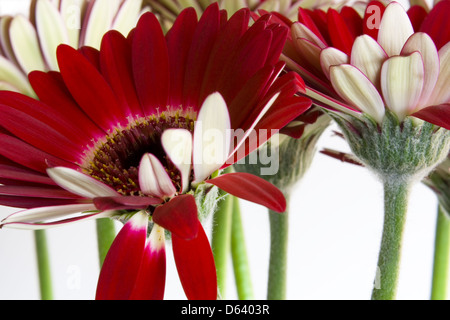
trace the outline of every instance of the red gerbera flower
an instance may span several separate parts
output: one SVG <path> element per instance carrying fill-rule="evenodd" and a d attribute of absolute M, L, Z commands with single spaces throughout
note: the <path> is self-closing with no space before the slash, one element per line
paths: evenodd
<path fill-rule="evenodd" d="M 58 47 L 57 55 L 60 72 L 32 72 L 28 78 L 40 101 L 12 92 L 0 92 L 0 136 L 3 142 L 0 161 L 0 204 L 28 209 L 5 218 L 0 226 L 42 228 L 89 218 L 112 217 L 128 221 L 117 236 L 106 258 L 100 274 L 97 299 L 163 299 L 165 278 L 164 228 L 171 233 L 174 256 L 182 285 L 189 299 L 215 299 L 217 295 L 215 268 L 210 246 L 198 217 L 198 212 L 213 192 L 214 185 L 232 194 L 282 212 L 286 204 L 280 191 L 262 179 L 248 174 L 238 173 L 219 175 L 215 172 L 242 158 L 267 140 L 274 133 L 310 107 L 310 100 L 293 95 L 305 89 L 302 81 L 294 72 L 278 77 L 284 66 L 278 60 L 287 35 L 287 28 L 268 23 L 270 16 L 264 17 L 249 28 L 250 10 L 240 10 L 229 19 L 216 5 L 211 5 L 198 21 L 194 9 L 183 10 L 170 31 L 164 35 L 156 17 L 151 13 L 144 14 L 127 39 L 114 30 L 104 36 L 100 50 L 84 47 L 78 51 L 66 45 Z M 246 143 L 254 132 L 258 143 Z M 268 134 L 257 136 L 262 129 Z M 147 240 L 147 228 L 152 229 Z M 232 129 L 242 133 L 233 135 Z"/>
<path fill-rule="evenodd" d="M 307 86 L 307 95 L 316 100 L 317 104 L 336 111 L 341 115 L 348 115 L 359 118 L 362 113 L 367 114 L 379 123 L 383 120 L 386 108 L 395 113 L 401 121 L 410 115 L 449 129 L 448 91 L 444 90 L 446 87 L 449 69 L 447 65 L 449 46 L 448 20 L 444 16 L 450 5 L 450 0 L 440 1 L 428 14 L 421 6 L 413 6 L 406 12 L 399 3 L 393 2 L 386 6 L 378 1 L 372 1 L 367 6 L 363 18 L 352 7 L 343 7 L 339 12 L 333 9 L 326 11 L 312 11 L 303 9 L 299 10 L 299 21 L 292 23 L 278 15 L 278 20 L 291 26 L 291 36 L 286 45 L 282 59 L 286 61 L 288 68 L 297 72 L 304 78 Z"/>

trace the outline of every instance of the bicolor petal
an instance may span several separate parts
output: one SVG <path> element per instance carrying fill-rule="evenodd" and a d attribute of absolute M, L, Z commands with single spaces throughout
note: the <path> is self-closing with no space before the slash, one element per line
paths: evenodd
<path fill-rule="evenodd" d="M 141 190 L 144 194 L 162 198 L 167 197 L 172 197 L 176 192 L 175 186 L 174 186 L 172 181 L 168 175 L 164 167 L 158 159 L 154 155 L 150 154 L 145 154 L 142 158 L 140 163 L 139 170 L 139 183 Z"/>
<path fill-rule="evenodd" d="M 122 228 L 116 237 L 109 250 L 102 267 L 99 278 L 96 295 L 96 300 L 125 300 L 129 299 L 133 291 L 144 254 L 147 234 L 148 216 L 145 212 L 141 211 L 133 216 Z"/>
<path fill-rule="evenodd" d="M 410 55 L 405 57 L 400 56 L 392 57 L 383 64 L 381 71 L 381 87 L 384 99 L 388 108 L 396 114 L 400 120 L 415 110 L 420 98 L 424 82 L 424 68 L 421 56 L 419 52 L 415 52 Z"/>
<path fill-rule="evenodd" d="M 350 63 L 360 70 L 375 86 L 378 90 L 380 87 L 380 78 L 381 68 L 383 63 L 388 57 L 388 56 L 381 46 L 371 37 L 367 35 L 363 35 L 356 38 L 353 45 L 351 54 Z"/>
<path fill-rule="evenodd" d="M 189 300 L 213 300 L 217 299 L 217 278 L 215 265 L 213 256 L 208 238 L 199 221 L 198 224 L 198 234 L 196 238 L 189 240 L 177 237 L 174 233 L 172 237 L 173 252 L 177 270 L 184 290 L 186 295 Z"/>
<path fill-rule="evenodd" d="M 182 179 L 182 187 L 181 194 L 187 191 L 189 187 L 189 182 L 191 175 L 192 153 L 192 146 L 193 142 L 192 134 L 188 130 L 182 129 L 169 129 L 164 132 L 161 139 L 164 149 L 167 154 L 172 162 L 173 162 L 180 172 Z"/>
<path fill-rule="evenodd" d="M 418 32 L 412 35 L 408 40 L 402 50 L 401 55 L 409 55 L 417 51 L 420 53 L 423 62 L 424 72 L 423 87 L 416 110 L 428 105 L 428 101 L 435 88 L 436 83 L 438 79 L 440 67 L 440 60 L 438 52 L 432 39 L 425 33 Z"/>
<path fill-rule="evenodd" d="M 330 79 L 336 92 L 351 105 L 373 117 L 380 124 L 384 116 L 385 110 L 383 100 L 375 87 L 363 73 L 352 65 L 341 65 L 339 66 L 334 66 L 330 68 Z"/>
<path fill-rule="evenodd" d="M 378 37 L 377 41 L 382 47 L 384 49 L 388 56 L 392 56 L 400 54 L 401 50 L 408 39 L 414 32 L 414 30 L 409 18 L 404 8 L 398 2 L 391 2 L 386 8 L 380 23 Z"/>
<path fill-rule="evenodd" d="M 231 136 L 231 128 L 230 119 L 226 103 L 220 93 L 213 93 L 207 97 L 201 108 L 194 127 L 193 153 L 194 183 L 199 183 L 207 178 L 224 164 L 230 154 Z"/>
<path fill-rule="evenodd" d="M 164 296 L 166 273 L 166 264 L 165 241 L 164 229 L 156 224 L 154 224 L 151 232 L 145 247 L 141 263 L 132 293 L 129 299 L 132 300 L 162 300 Z"/>
<path fill-rule="evenodd" d="M 53 181 L 61 187 L 73 193 L 87 198 L 104 197 L 114 197 L 119 195 L 116 191 L 103 183 L 89 176 L 70 168 L 62 167 L 56 167 L 47 169 L 47 173 Z"/>

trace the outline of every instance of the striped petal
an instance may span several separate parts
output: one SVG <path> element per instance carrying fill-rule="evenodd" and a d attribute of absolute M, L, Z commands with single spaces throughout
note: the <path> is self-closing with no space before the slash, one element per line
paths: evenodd
<path fill-rule="evenodd" d="M 0 57 L 0 81 L 4 81 L 15 88 L 17 89 L 14 91 L 17 91 L 32 97 L 36 97 L 26 77 L 21 70 L 17 67 L 9 60 L 1 56 Z"/>
<path fill-rule="evenodd" d="M 148 216 L 145 212 L 141 211 L 137 213 L 125 224 L 116 237 L 109 250 L 102 267 L 98 282 L 96 296 L 96 300 L 125 300 L 129 299 L 133 291 L 144 254 L 147 234 Z"/>
<path fill-rule="evenodd" d="M 450 61 L 450 41 L 438 51 L 439 55 L 440 67 L 439 75 L 432 94 L 429 99 L 429 105 L 437 105 L 442 103 L 446 103 L 450 102 L 450 90 L 448 89 L 448 85 L 450 82 L 450 67 L 449 69 Z"/>
<path fill-rule="evenodd" d="M 345 64 L 349 63 L 349 59 L 348 55 L 341 51 L 333 47 L 327 47 L 320 52 L 320 62 L 323 73 L 327 76 L 328 80 L 330 77 L 330 67 L 336 65 Z"/>
<path fill-rule="evenodd" d="M 338 66 L 334 66 L 330 68 L 330 79 L 336 92 L 345 100 L 353 106 L 362 111 L 372 116 L 376 121 L 380 123 L 384 117 L 385 110 L 383 101 L 374 85 L 370 81 L 360 70 L 351 65 L 342 65 Z"/>
<path fill-rule="evenodd" d="M 392 56 L 400 54 L 401 50 L 408 39 L 414 32 L 413 27 L 407 14 L 403 7 L 398 2 L 392 2 L 387 6 L 380 23 L 378 37 L 377 41 L 383 48 L 388 55 L 388 56 Z"/>
<path fill-rule="evenodd" d="M 191 240 L 186 240 L 173 235 L 172 240 L 173 252 L 176 265 L 180 280 L 186 295 L 189 300 L 213 300 L 217 299 L 217 281 L 216 270 L 210 244 L 206 234 L 198 220 L 198 234 L 196 238 Z"/>
<path fill-rule="evenodd" d="M 388 108 L 397 114 L 400 120 L 414 111 L 419 101 L 424 82 L 424 68 L 421 56 L 419 52 L 415 52 L 410 55 L 405 57 L 393 57 L 389 59 L 383 64 L 381 72 L 381 87 L 384 99 Z"/>
<path fill-rule="evenodd" d="M 139 170 L 139 183 L 141 191 L 145 194 L 161 198 L 168 197 L 172 197 L 177 191 L 174 186 L 172 181 L 168 175 L 164 167 L 158 159 L 154 155 L 150 154 L 145 154 L 142 158 L 140 163 Z"/>
<path fill-rule="evenodd" d="M 192 150 L 192 137 L 191 133 L 187 130 L 183 129 L 168 129 L 170 130 L 165 130 L 161 138 L 164 149 L 167 154 L 172 162 L 173 162 L 180 172 L 182 179 L 182 187 L 181 194 L 187 191 L 189 187 L 189 181 L 191 174 Z"/>
<path fill-rule="evenodd" d="M 265 206 L 271 210 L 278 212 L 284 212 L 286 209 L 286 201 L 282 192 L 272 184 L 261 178 L 252 174 L 236 172 L 237 173 L 230 173 L 221 175 L 213 179 L 208 180 L 205 182 L 215 185 L 221 189 L 239 198 L 246 200 Z"/>
<path fill-rule="evenodd" d="M 100 47 L 102 37 L 111 27 L 115 12 L 116 12 L 119 5 L 119 1 L 113 0 L 95 0 L 97 1 L 90 2 L 87 9 L 82 28 L 83 32 L 80 39 L 81 45 L 88 46 L 96 48 Z"/>
<path fill-rule="evenodd" d="M 41 49 L 46 62 L 51 70 L 59 70 L 56 55 L 56 49 L 59 44 L 68 43 L 69 41 L 64 22 L 57 8 L 48 0 L 39 0 L 36 4 L 36 26 L 40 41 Z"/>
<path fill-rule="evenodd" d="M 439 55 L 433 40 L 425 33 L 414 33 L 408 40 L 402 50 L 401 55 L 408 55 L 414 53 L 412 52 L 418 51 L 422 57 L 424 68 L 423 88 L 417 107 L 419 109 L 426 105 L 434 89 L 438 79 L 440 66 Z"/>
<path fill-rule="evenodd" d="M 119 195 L 116 191 L 99 181 L 89 176 L 70 168 L 62 167 L 48 168 L 47 171 L 48 175 L 61 187 L 73 193 L 81 196 L 86 198 L 105 197 L 114 197 Z"/>
<path fill-rule="evenodd" d="M 350 63 L 356 67 L 379 89 L 380 87 L 380 78 L 381 68 L 383 63 L 388 57 L 382 47 L 371 37 L 367 35 L 363 35 L 356 38 L 352 48 Z"/>
<path fill-rule="evenodd" d="M 11 22 L 9 30 L 9 37 L 11 42 L 11 46 L 14 52 L 16 58 L 19 64 L 26 74 L 33 70 L 45 70 L 46 66 L 43 59 L 39 45 L 36 31 L 30 21 L 22 15 L 17 15 Z"/>
<path fill-rule="evenodd" d="M 228 158 L 230 152 L 231 138 L 231 128 L 230 119 L 226 103 L 219 93 L 212 93 L 204 102 L 196 121 L 194 130 L 193 151 L 193 165 L 195 177 L 194 183 L 201 182 L 222 166 Z"/>
<path fill-rule="evenodd" d="M 129 299 L 132 300 L 162 300 L 164 296 L 166 269 L 165 238 L 164 229 L 156 224 L 154 224 L 148 240 L 144 250 L 144 253 L 132 293 Z"/>
<path fill-rule="evenodd" d="M 12 214 L 2 220 L 0 226 L 7 225 L 14 223 L 33 223 L 46 222 L 54 220 L 60 220 L 74 214 L 89 211 L 96 210 L 94 204 L 74 204 L 70 205 L 53 206 L 36 208 L 27 210 L 23 210 Z M 83 217 L 83 214 L 79 215 Z"/>
<path fill-rule="evenodd" d="M 122 2 L 119 10 L 116 15 L 112 24 L 112 29 L 119 31 L 123 35 L 128 35 L 130 31 L 134 28 L 141 12 L 142 4 L 142 0 L 126 0 Z"/>

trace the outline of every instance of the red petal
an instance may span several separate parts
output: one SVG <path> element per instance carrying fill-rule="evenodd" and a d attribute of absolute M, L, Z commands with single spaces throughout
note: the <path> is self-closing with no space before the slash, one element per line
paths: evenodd
<path fill-rule="evenodd" d="M 29 74 L 29 81 L 40 100 L 50 107 L 52 113 L 62 113 L 71 124 L 76 124 L 81 133 L 87 135 L 90 139 L 104 136 L 104 132 L 82 111 L 73 99 L 63 81 L 60 73 L 52 71 L 48 73 L 38 71 L 34 71 Z"/>
<path fill-rule="evenodd" d="M 196 238 L 191 240 L 186 240 L 173 235 L 172 238 L 173 253 L 180 280 L 186 295 L 189 300 L 213 300 L 217 299 L 217 280 L 215 264 L 210 244 L 206 235 L 200 222 L 198 220 L 198 234 Z"/>
<path fill-rule="evenodd" d="M 183 90 L 188 54 L 197 24 L 197 16 L 194 8 L 190 8 L 183 10 L 174 23 L 172 27 L 168 32 L 166 36 L 170 66 L 170 86 L 169 105 L 178 107 L 183 104 Z"/>
<path fill-rule="evenodd" d="M 200 90 L 202 86 L 205 72 L 211 53 L 214 43 L 217 38 L 217 34 L 220 26 L 220 16 L 218 4 L 214 3 L 207 8 L 200 19 L 197 25 L 192 41 L 186 64 L 186 71 L 183 88 L 184 105 L 194 107 L 197 112 L 201 105 L 200 96 Z"/>
<path fill-rule="evenodd" d="M 428 34 L 433 40 L 438 50 L 450 41 L 450 20 L 448 17 L 450 10 L 450 1 L 439 1 L 433 8 L 423 22 L 420 31 Z"/>
<path fill-rule="evenodd" d="M 168 100 L 169 88 L 169 62 L 166 41 L 162 30 L 160 24 L 154 14 L 150 13 L 146 13 L 140 19 L 138 23 L 133 36 L 132 55 L 132 62 L 134 78 L 137 92 L 143 111 L 148 115 L 154 114 L 158 108 L 166 108 Z"/>
<path fill-rule="evenodd" d="M 273 32 L 265 28 L 265 23 L 258 20 L 242 37 L 237 45 L 236 49 L 229 59 L 227 64 L 223 66 L 225 71 L 222 76 L 217 86 L 218 90 L 222 95 L 228 104 L 235 98 L 241 87 L 265 65 L 273 38 Z"/>
<path fill-rule="evenodd" d="M 126 38 L 120 33 L 117 31 L 113 30 L 104 35 L 101 45 L 100 56 L 100 67 L 103 75 L 108 82 L 115 93 L 120 103 L 130 116 L 135 117 L 140 117 L 144 115 L 139 102 L 134 84 L 131 60 L 131 48 Z"/>
<path fill-rule="evenodd" d="M 372 1 L 367 4 L 363 21 L 363 33 L 369 35 L 376 40 L 377 40 L 379 30 L 379 26 L 382 18 L 382 16 L 385 10 L 385 5 L 379 1 Z"/>
<path fill-rule="evenodd" d="M 413 26 L 413 28 L 415 32 L 419 32 L 421 26 L 424 20 L 428 14 L 425 8 L 420 5 L 415 5 L 408 9 L 407 13 L 410 20 Z"/>
<path fill-rule="evenodd" d="M 192 239 L 196 237 L 198 232 L 198 223 L 197 208 L 194 196 L 185 194 L 187 195 L 182 195 L 176 196 L 168 202 L 163 205 L 157 207 L 152 217 L 155 223 L 177 235 L 177 237 L 184 239 Z"/>
<path fill-rule="evenodd" d="M 425 108 L 418 111 L 410 115 L 418 118 L 444 128 L 450 131 L 450 102 L 445 104 L 430 106 Z"/>
<path fill-rule="evenodd" d="M 46 168 L 53 166 L 62 166 L 72 168 L 76 167 L 73 163 L 65 161 L 36 148 L 15 137 L 5 134 L 0 133 L 0 139 L 2 142 L 2 146 L 0 149 L 0 154 L 5 157 L 21 165 L 39 172 L 46 173 Z"/>
<path fill-rule="evenodd" d="M 246 173 L 237 172 L 233 173 L 224 174 L 216 178 L 206 181 L 239 198 L 253 202 L 265 206 L 271 210 L 278 212 L 284 212 L 286 209 L 286 201 L 284 196 L 281 191 L 272 184 L 257 176 Z"/>
<path fill-rule="evenodd" d="M 350 55 L 354 40 L 355 36 L 351 32 L 342 17 L 337 11 L 333 9 L 329 9 L 327 12 L 327 17 L 328 29 L 331 39 L 333 46 L 342 51 L 348 55 Z"/>
<path fill-rule="evenodd" d="M 99 72 L 100 70 L 100 55 L 98 50 L 92 47 L 86 46 L 84 46 L 78 49 L 78 51 L 95 67 Z"/>
<path fill-rule="evenodd" d="M 97 289 L 96 300 L 124 300 L 129 299 L 133 289 L 141 263 L 144 252 L 147 234 L 147 219 L 137 213 L 132 219 L 127 222 L 116 237 L 109 250 L 100 273 Z"/>
<path fill-rule="evenodd" d="M 102 211 L 111 210 L 124 210 L 128 209 L 141 210 L 145 209 L 152 205 L 161 204 L 162 200 L 158 198 L 145 197 L 135 196 L 121 196 L 117 197 L 98 197 L 93 199 L 96 208 Z"/>
<path fill-rule="evenodd" d="M 228 71 L 225 66 L 228 60 L 232 57 L 236 50 L 236 47 L 241 37 L 248 28 L 249 16 L 249 10 L 242 9 L 232 16 L 220 31 L 210 54 L 210 59 L 204 75 L 202 91 L 199 101 L 203 101 L 207 96 L 216 91 L 222 92 L 218 86 L 218 80 L 222 79 L 224 73 Z"/>
<path fill-rule="evenodd" d="M 314 14 L 310 10 L 302 8 L 299 8 L 298 17 L 298 21 L 303 24 L 315 34 L 322 42 L 330 44 L 330 39 L 326 39 L 322 36 L 324 35 L 328 36 L 328 33 L 326 29 L 322 28 L 322 30 L 319 30 L 319 27 L 326 25 L 326 21 L 323 22 L 325 23 L 316 23 L 313 19 Z"/>
<path fill-rule="evenodd" d="M 6 159 L 0 159 L 0 178 L 16 180 L 15 181 L 36 183 L 50 185 L 56 185 L 54 181 L 47 176 L 41 174 L 37 172 L 20 166 L 14 163 L 10 164 L 5 164 L 1 163 Z"/>
<path fill-rule="evenodd" d="M 60 45 L 57 50 L 57 55 L 61 74 L 68 89 L 76 101 L 88 116 L 92 119 L 105 131 L 109 130 L 116 127 L 118 123 L 126 125 L 128 121 L 123 110 L 117 102 L 117 98 L 109 85 L 95 67 L 79 52 L 67 45 Z"/>
<path fill-rule="evenodd" d="M 363 19 L 355 9 L 351 7 L 345 6 L 341 9 L 340 14 L 341 16 L 345 22 L 351 34 L 355 37 L 362 35 L 363 31 Z"/>
<path fill-rule="evenodd" d="M 49 114 L 45 115 L 40 115 L 39 118 L 22 111 L 9 106 L 0 104 L 0 125 L 18 137 L 34 146 L 55 156 L 73 162 L 78 161 L 82 152 L 79 146 L 68 137 L 72 137 L 72 134 L 57 126 L 51 118 Z M 39 104 L 34 104 L 34 105 L 39 106 Z"/>
<path fill-rule="evenodd" d="M 155 244 L 150 234 L 150 239 L 147 243 L 144 254 L 133 291 L 130 300 L 162 300 L 164 296 L 166 273 L 166 257 L 164 245 L 164 239 L 156 239 Z M 160 232 L 165 232 L 161 227 Z"/>
<path fill-rule="evenodd" d="M 34 186 L 18 185 L 20 186 L 12 185 L 0 185 L 0 195 L 18 196 L 25 197 L 46 198 L 69 199 L 79 199 L 80 197 L 74 194 L 60 188 L 47 186 L 40 187 Z"/>
<path fill-rule="evenodd" d="M 84 199 L 60 199 L 38 198 L 25 197 L 13 196 L 6 196 L 0 195 L 0 205 L 19 208 L 28 209 L 40 207 L 65 205 L 86 203 Z"/>
<path fill-rule="evenodd" d="M 245 121 L 248 121 L 251 114 L 257 111 L 255 109 L 260 100 L 267 91 L 267 87 L 271 84 L 269 81 L 274 73 L 274 67 L 267 65 L 256 73 L 252 78 L 247 81 L 233 100 L 228 106 L 230 117 L 231 127 L 237 129 L 247 129 L 243 126 Z"/>

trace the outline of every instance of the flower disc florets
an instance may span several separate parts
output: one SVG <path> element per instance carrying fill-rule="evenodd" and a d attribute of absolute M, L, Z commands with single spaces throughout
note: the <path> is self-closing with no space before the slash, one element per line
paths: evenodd
<path fill-rule="evenodd" d="M 138 167 L 143 155 L 147 153 L 150 153 L 157 157 L 165 169 L 177 190 L 181 190 L 181 176 L 179 171 L 169 158 L 164 150 L 161 140 L 163 132 L 168 129 L 186 129 L 192 133 L 194 129 L 194 120 L 192 116 L 188 114 L 182 115 L 178 113 L 166 112 L 157 116 L 155 115 L 133 121 L 130 125 L 122 129 L 117 128 L 102 141 L 97 143 L 96 147 L 91 150 L 81 166 L 85 173 L 111 187 L 121 194 L 126 195 L 143 196 L 139 186 L 139 176 Z"/>

